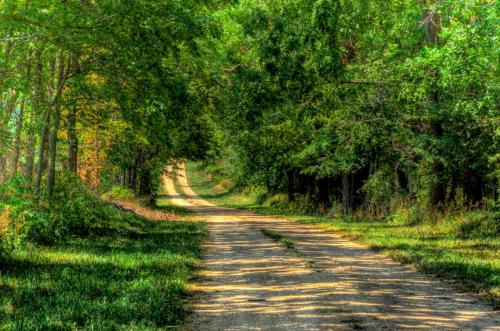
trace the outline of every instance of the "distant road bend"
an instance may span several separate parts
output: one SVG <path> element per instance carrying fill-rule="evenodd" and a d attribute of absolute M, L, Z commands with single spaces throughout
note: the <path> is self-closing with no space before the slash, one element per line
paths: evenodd
<path fill-rule="evenodd" d="M 278 217 L 263 216 L 244 211 L 216 206 L 196 195 L 188 184 L 184 167 L 181 166 L 175 183 L 167 177 L 163 178 L 164 189 L 175 204 L 194 211 L 206 219 L 209 231 L 206 260 L 195 289 L 197 294 L 192 305 L 193 312 L 183 328 L 190 330 L 500 330 L 500 315 L 490 307 L 477 301 L 475 297 L 457 292 L 451 286 L 378 254 L 367 248 L 313 226 L 295 223 Z M 287 250 L 262 233 L 262 227 L 277 232 L 293 241 L 299 253 Z M 175 184 L 183 193 L 177 192 Z"/>

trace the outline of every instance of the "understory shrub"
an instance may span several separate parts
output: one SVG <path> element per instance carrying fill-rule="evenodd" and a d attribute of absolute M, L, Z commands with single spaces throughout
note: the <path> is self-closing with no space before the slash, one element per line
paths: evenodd
<path fill-rule="evenodd" d="M 133 190 L 129 188 L 125 188 L 120 186 L 113 186 L 110 191 L 106 193 L 103 197 L 103 198 L 113 200 L 115 200 L 130 201 L 135 199 L 135 194 Z"/>
<path fill-rule="evenodd" d="M 7 227 L 2 224 L 2 231 L 7 233 L 0 237 L 5 247 L 5 238 L 13 237 L 43 245 L 50 245 L 71 237 L 86 237 L 98 231 L 102 222 L 111 222 L 121 217 L 115 208 L 104 202 L 87 189 L 77 176 L 71 173 L 65 173 L 59 176 L 51 199 L 47 199 L 44 191 L 36 202 L 27 187 L 26 183 L 20 178 L 16 178 L 0 186 L 0 206 L 4 205 L 4 210 L 9 210 L 8 216 L 9 222 L 14 225 Z M 4 211 L 3 218 L 7 218 Z M 2 220 L 3 224 L 7 222 Z"/>
<path fill-rule="evenodd" d="M 287 195 L 283 193 L 279 193 L 279 194 L 272 195 L 272 196 L 265 200 L 263 204 L 265 207 L 269 207 L 281 209 L 285 208 L 288 204 L 288 200 Z"/>
<path fill-rule="evenodd" d="M 22 214 L 25 225 L 25 232 L 27 240 L 46 245 L 51 244 L 69 236 L 84 237 L 90 234 L 91 225 L 102 218 L 102 211 L 104 204 L 87 189 L 74 174 L 67 173 L 60 177 L 56 184 L 51 200 L 41 199 L 32 212 Z"/>
<path fill-rule="evenodd" d="M 496 238 L 500 237 L 500 217 L 499 213 L 487 212 L 471 212 L 456 218 L 457 227 L 456 234 L 461 238 L 467 239 L 474 238 Z"/>
<path fill-rule="evenodd" d="M 4 246 L 6 237 L 7 236 L 9 231 L 10 215 L 10 210 L 7 208 L 2 208 L 4 209 L 0 211 L 0 260 L 4 255 L 6 250 Z"/>
<path fill-rule="evenodd" d="M 279 193 L 269 197 L 263 202 L 263 206 L 277 209 L 285 211 L 303 213 L 318 214 L 316 213 L 321 212 L 318 207 L 310 197 L 304 195 L 296 194 L 292 201 L 288 201 L 287 195 L 283 193 Z"/>

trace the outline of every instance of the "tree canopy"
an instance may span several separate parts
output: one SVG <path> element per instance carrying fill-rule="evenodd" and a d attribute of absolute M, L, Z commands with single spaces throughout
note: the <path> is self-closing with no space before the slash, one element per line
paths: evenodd
<path fill-rule="evenodd" d="M 345 214 L 362 207 L 385 211 L 393 198 L 424 202 L 437 209 L 453 204 L 475 206 L 498 202 L 499 173 L 498 48 L 498 5 L 493 0 L 398 0 L 381 2 L 350 0 L 283 1 L 134 1 L 112 0 L 31 1 L 7 0 L 0 5 L 0 172 L 2 181 L 18 173 L 23 175 L 35 194 L 51 194 L 58 172 L 74 171 L 96 192 L 115 182 L 133 188 L 140 194 L 154 198 L 164 164 L 179 158 L 203 159 L 220 167 L 240 185 L 262 185 L 270 192 L 287 192 L 290 200 L 299 194 L 325 205 L 340 203 Z"/>

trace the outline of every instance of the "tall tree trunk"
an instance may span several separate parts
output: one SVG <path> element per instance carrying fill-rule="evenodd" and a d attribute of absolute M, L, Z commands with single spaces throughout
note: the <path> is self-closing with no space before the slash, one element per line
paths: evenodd
<path fill-rule="evenodd" d="M 15 135 L 14 152 L 12 162 L 12 176 L 16 176 L 17 174 L 20 155 L 21 135 L 23 127 L 23 123 L 25 104 L 25 103 L 24 99 L 21 103 L 16 129 Z"/>
<path fill-rule="evenodd" d="M 57 144 L 57 135 L 60 126 L 61 106 L 60 100 L 65 77 L 66 64 L 64 52 L 62 49 L 60 52 L 58 63 L 57 86 L 57 92 L 52 101 L 53 111 L 48 139 L 48 158 L 47 173 L 48 171 L 47 180 L 47 191 L 49 198 L 52 197 L 55 181 L 55 176 Z"/>
<path fill-rule="evenodd" d="M 99 133 L 99 129 L 98 125 L 96 125 L 94 135 L 94 152 L 95 156 L 94 165 L 94 171 L 93 175 L 94 179 L 94 186 L 95 192 L 98 196 L 100 188 L 100 144 Z"/>
<path fill-rule="evenodd" d="M 431 167 L 433 178 L 431 190 L 431 207 L 435 209 L 441 209 L 444 207 L 446 199 L 446 181 L 444 175 L 444 164 L 437 158 L 435 158 Z M 430 46 L 437 47 L 439 44 L 440 16 L 435 7 L 424 9 L 423 19 L 423 23 L 425 27 L 426 37 L 426 43 Z M 442 140 L 444 132 L 442 120 L 438 114 L 434 114 L 430 124 L 430 132 L 437 140 Z M 436 87 L 430 98 L 431 103 L 435 106 L 437 106 L 439 101 L 439 93 Z M 435 3 L 441 2 L 438 0 Z"/>
<path fill-rule="evenodd" d="M 293 195 L 293 191 L 294 187 L 293 182 L 293 171 L 289 170 L 284 170 L 284 176 L 286 181 L 287 189 L 287 198 L 288 202 L 294 201 L 293 200 L 294 196 Z"/>
<path fill-rule="evenodd" d="M 432 166 L 433 179 L 431 191 L 431 204 L 432 208 L 439 209 L 443 209 L 445 204 L 446 196 L 446 183 L 444 173 L 444 164 L 439 160 L 434 160 Z M 431 123 L 431 131 L 435 138 L 442 139 L 443 135 L 443 131 L 442 122 L 438 120 L 432 120 Z"/>
<path fill-rule="evenodd" d="M 40 194 L 41 184 L 45 162 L 44 156 L 45 156 L 46 143 L 48 138 L 49 131 L 49 127 L 51 120 L 51 112 L 52 108 L 49 104 L 44 111 L 43 120 L 43 127 L 40 139 L 38 153 L 38 162 L 35 177 L 34 189 L 34 193 L 37 197 Z M 48 95 L 50 101 L 54 93 L 54 86 L 55 64 L 55 60 L 52 60 L 50 64 L 49 74 Z"/>
<path fill-rule="evenodd" d="M 15 136 L 14 148 L 14 152 L 12 160 L 12 176 L 16 176 L 18 171 L 18 167 L 20 155 L 21 139 L 24 121 L 25 108 L 26 100 L 23 96 L 21 103 L 17 121 Z M 31 82 L 31 57 L 32 53 L 30 49 L 27 55 L 26 80 L 29 85 Z"/>
<path fill-rule="evenodd" d="M 79 147 L 78 137 L 76 132 L 77 112 L 77 103 L 76 99 L 74 105 L 69 110 L 67 118 L 67 127 L 68 149 L 68 169 L 72 172 L 76 173 L 78 165 L 78 145 Z"/>
<path fill-rule="evenodd" d="M 5 69 L 8 69 L 9 59 L 10 61 L 10 55 L 13 47 L 13 43 L 11 39 L 9 39 L 10 35 L 8 33 L 6 34 L 7 40 L 5 44 L 4 59 Z M 5 77 L 7 76 L 7 72 L 4 73 L 0 72 L 0 91 L 4 91 L 4 85 Z M 0 105 L 4 102 L 2 93 L 0 93 Z"/>
<path fill-rule="evenodd" d="M 18 94 L 16 90 L 12 90 L 8 101 L 6 107 L 5 112 L 0 118 L 0 158 L 2 158 L 2 164 L 0 168 L 0 180 L 5 181 L 8 177 L 7 161 L 7 157 L 6 155 L 9 138 L 11 134 L 9 126 L 11 118 L 17 103 Z"/>
<path fill-rule="evenodd" d="M 16 90 L 12 90 L 11 93 L 9 100 L 8 100 L 5 112 L 3 115 L 3 122 L 4 128 L 8 128 L 7 127 L 17 104 L 18 97 L 19 95 Z"/>
<path fill-rule="evenodd" d="M 3 183 L 5 180 L 5 175 L 4 177 L 6 170 L 6 160 L 5 156 L 1 155 L 0 156 L 0 183 Z"/>
<path fill-rule="evenodd" d="M 476 169 L 469 168 L 465 171 L 464 188 L 464 192 L 466 203 L 470 206 L 477 207 L 481 205 L 483 198 L 484 188 L 484 184 L 483 175 Z"/>
<path fill-rule="evenodd" d="M 40 102 L 41 98 L 42 84 L 42 79 L 43 65 L 41 55 L 42 55 L 40 50 L 35 50 L 35 69 L 33 87 L 32 102 L 32 106 L 30 114 L 30 127 L 28 131 L 28 139 L 26 154 L 26 160 L 24 172 L 24 175 L 27 180 L 29 187 L 32 187 L 33 173 L 34 168 L 35 146 L 36 143 L 34 134 L 34 130 L 36 122 L 36 118 L 41 115 Z"/>
<path fill-rule="evenodd" d="M 352 187 L 351 179 L 352 175 L 348 173 L 344 173 L 342 176 L 342 204 L 343 212 L 346 216 L 352 212 L 352 192 L 351 185 Z"/>
<path fill-rule="evenodd" d="M 76 173 L 78 168 L 78 153 L 79 143 L 77 134 L 76 129 L 78 106 L 78 100 L 75 95 L 73 107 L 68 110 L 67 121 L 67 128 L 68 150 L 68 169 L 72 172 Z M 81 71 L 78 58 L 75 56 L 73 63 L 73 69 L 75 73 L 79 74 Z"/>
<path fill-rule="evenodd" d="M 35 138 L 32 131 L 34 125 L 34 121 L 33 119 L 34 115 L 32 112 L 30 115 L 30 127 L 28 133 L 26 149 L 25 154 L 26 152 L 24 167 L 24 176 L 27 182 L 28 187 L 32 186 L 33 175 L 34 165 L 34 160 L 35 152 L 34 147 L 36 143 Z"/>

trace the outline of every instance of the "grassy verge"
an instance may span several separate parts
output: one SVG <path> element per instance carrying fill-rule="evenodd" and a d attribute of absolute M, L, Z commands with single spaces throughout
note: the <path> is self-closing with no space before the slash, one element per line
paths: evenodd
<path fill-rule="evenodd" d="M 129 213 L 123 213 L 110 206 L 108 213 L 110 219 L 94 225 L 90 236 L 84 237 L 73 236 L 49 246 L 43 246 L 27 243 L 20 245 L 0 262 L 0 330 L 163 330 L 176 327 L 183 321 L 185 314 L 183 306 L 189 292 L 188 283 L 202 254 L 201 242 L 204 236 L 204 225 L 200 222 L 153 222 Z"/>
<path fill-rule="evenodd" d="M 352 219 L 344 219 L 305 215 L 288 211 L 284 212 L 276 208 L 267 207 L 260 203 L 257 195 L 251 192 L 240 191 L 229 188 L 225 191 L 220 190 L 220 186 L 213 182 L 208 174 L 204 172 L 195 164 L 189 164 L 188 172 L 189 181 L 194 183 L 193 188 L 197 193 L 217 204 L 255 211 L 261 213 L 287 215 L 290 219 L 323 227 L 327 231 L 339 233 L 349 238 L 368 245 L 373 248 L 402 262 L 412 264 L 421 270 L 455 282 L 464 289 L 476 291 L 496 307 L 500 307 L 500 238 L 475 236 L 467 238 L 460 235 L 460 229 L 468 220 L 479 216 L 474 212 L 451 216 L 438 222 L 415 224 L 406 224 L 396 217 L 386 221 L 379 221 Z"/>

